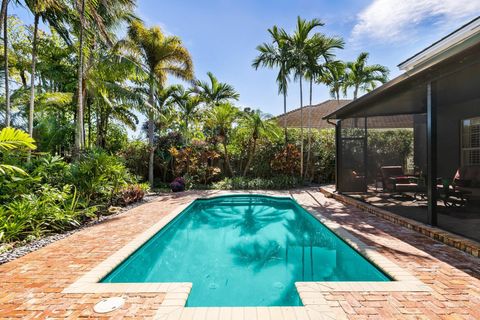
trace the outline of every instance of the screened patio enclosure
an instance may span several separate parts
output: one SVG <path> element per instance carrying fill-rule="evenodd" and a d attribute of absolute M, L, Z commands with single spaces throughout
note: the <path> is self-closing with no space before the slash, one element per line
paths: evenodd
<path fill-rule="evenodd" d="M 337 145 L 336 180 L 336 192 L 345 193 L 404 216 L 480 241 L 480 41 L 476 41 L 448 58 L 420 70 L 406 73 L 327 116 L 330 121 L 335 120 Z"/>

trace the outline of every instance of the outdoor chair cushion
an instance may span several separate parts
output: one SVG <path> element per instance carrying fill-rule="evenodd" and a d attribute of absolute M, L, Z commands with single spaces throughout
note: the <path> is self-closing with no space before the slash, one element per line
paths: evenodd
<path fill-rule="evenodd" d="M 472 166 L 464 166 L 458 169 L 455 175 L 454 180 L 454 184 L 457 190 L 462 191 L 468 192 L 468 198 L 471 200 L 480 200 L 480 165 L 474 165 Z"/>
<path fill-rule="evenodd" d="M 411 180 L 415 177 L 407 176 L 405 175 L 402 166 L 382 166 L 380 170 L 382 177 L 382 182 L 385 190 L 390 190 L 401 191 L 397 190 L 397 186 L 402 185 L 408 185 L 413 184 Z"/>

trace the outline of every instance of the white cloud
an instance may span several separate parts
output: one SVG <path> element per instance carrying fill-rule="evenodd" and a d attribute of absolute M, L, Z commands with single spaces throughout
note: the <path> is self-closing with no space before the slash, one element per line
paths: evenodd
<path fill-rule="evenodd" d="M 383 42 L 400 42 L 415 33 L 416 27 L 425 22 L 434 19 L 435 23 L 451 29 L 455 25 L 459 26 L 470 18 L 480 14 L 480 0 L 374 0 L 371 4 L 358 14 L 357 18 L 357 22 L 352 31 L 352 38 L 357 41 L 361 39 L 379 40 Z"/>

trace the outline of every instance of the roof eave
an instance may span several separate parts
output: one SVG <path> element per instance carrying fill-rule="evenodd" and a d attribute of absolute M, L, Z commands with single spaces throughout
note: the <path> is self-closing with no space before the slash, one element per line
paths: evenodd
<path fill-rule="evenodd" d="M 454 31 L 438 41 L 399 64 L 398 67 L 402 70 L 409 72 L 415 72 L 415 69 L 420 66 L 418 72 L 449 57 L 448 51 L 451 51 L 451 55 L 455 54 L 453 49 L 458 46 L 461 46 L 464 42 L 477 34 L 480 34 L 480 16 L 479 16 Z"/>

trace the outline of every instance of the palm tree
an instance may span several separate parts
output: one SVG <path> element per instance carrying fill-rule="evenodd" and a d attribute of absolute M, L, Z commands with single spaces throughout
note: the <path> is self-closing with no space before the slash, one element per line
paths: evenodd
<path fill-rule="evenodd" d="M 344 45 L 343 39 L 334 37 L 328 37 L 322 34 L 315 34 L 308 43 L 306 50 L 306 55 L 307 59 L 305 62 L 305 66 L 306 72 L 305 76 L 309 81 L 309 97 L 308 120 L 308 140 L 307 163 L 305 171 L 305 175 L 308 173 L 311 159 L 311 134 L 312 128 L 311 121 L 312 117 L 311 113 L 313 104 L 312 100 L 313 96 L 313 83 L 318 79 L 322 79 L 323 75 L 326 71 L 326 64 L 333 59 L 334 55 L 333 50 L 338 49 L 343 49 Z"/>
<path fill-rule="evenodd" d="M 317 79 L 317 82 L 325 84 L 329 89 L 331 97 L 339 101 L 340 99 L 340 92 L 344 86 L 346 79 L 346 72 L 345 74 L 346 67 L 345 63 L 341 61 L 335 60 L 337 61 L 331 61 L 326 64 L 326 69 L 321 78 Z"/>
<path fill-rule="evenodd" d="M 283 94 L 284 114 L 285 115 L 287 111 L 287 93 L 289 78 L 289 73 L 290 51 L 286 40 L 288 36 L 284 29 L 279 29 L 276 25 L 270 29 L 268 31 L 272 39 L 272 43 L 264 43 L 256 47 L 259 54 L 253 61 L 252 65 L 257 71 L 260 66 L 271 68 L 277 67 L 279 70 L 277 75 L 278 93 Z M 284 115 L 284 124 L 283 122 L 285 139 L 285 146 L 288 142 L 287 119 Z"/>
<path fill-rule="evenodd" d="M 0 151 L 4 152 L 13 150 L 21 148 L 25 148 L 29 150 L 32 150 L 36 148 L 34 140 L 28 134 L 21 130 L 8 127 L 0 130 Z M 8 172 L 14 172 L 22 174 L 27 174 L 22 169 L 15 166 L 0 163 L 0 174 L 4 175 Z"/>
<path fill-rule="evenodd" d="M 85 0 L 79 0 L 81 1 L 76 1 L 77 9 L 79 13 L 79 24 L 78 51 L 77 88 L 77 110 L 76 115 L 75 138 L 75 153 L 81 152 L 84 148 L 85 139 L 84 134 L 84 117 L 83 94 L 84 63 L 84 40 L 85 18 Z"/>
<path fill-rule="evenodd" d="M 97 136 L 96 143 L 98 147 L 106 148 L 106 139 L 110 120 L 115 120 L 135 131 L 138 119 L 133 109 L 139 109 L 142 104 L 144 95 L 137 91 L 136 87 L 129 85 L 129 81 L 135 80 L 135 78 L 138 74 L 135 65 L 127 59 L 123 59 L 109 52 L 98 55 L 100 56 L 94 67 L 90 69 L 87 79 L 84 81 L 86 94 L 89 102 L 89 112 L 91 108 L 90 105 L 94 106 L 96 112 Z M 90 115 L 88 116 L 89 130 L 89 137 L 88 141 L 90 146 L 92 139 L 90 135 L 91 131 L 90 124 Z"/>
<path fill-rule="evenodd" d="M 5 126 L 8 127 L 10 126 L 11 118 L 10 102 L 9 79 L 9 75 L 8 52 L 8 6 L 9 0 L 3 0 L 2 7 L 2 11 L 4 8 L 3 25 L 3 29 L 4 35 L 3 33 L 4 57 L 4 77 L 5 82 L 4 86 L 5 92 L 5 103 L 6 109 L 5 122 Z"/>
<path fill-rule="evenodd" d="M 181 85 L 171 85 L 166 87 L 158 88 L 156 95 L 156 100 L 157 104 L 156 108 L 160 111 L 156 114 L 157 116 L 156 123 L 160 125 L 168 127 L 169 125 L 173 124 L 176 114 L 173 110 L 173 106 L 176 101 L 176 97 L 182 92 L 183 88 Z"/>
<path fill-rule="evenodd" d="M 2 0 L 2 2 L 0 10 L 0 34 L 1 34 L 3 26 L 4 26 L 4 20 L 7 15 L 7 8 L 9 0 Z"/>
<path fill-rule="evenodd" d="M 370 91 L 376 88 L 379 83 L 383 84 L 383 83 L 387 82 L 389 71 L 386 67 L 378 64 L 372 65 L 367 65 L 367 61 L 369 56 L 368 52 L 362 52 L 355 61 L 346 63 L 346 79 L 343 90 L 345 95 L 346 95 L 348 88 L 353 88 L 354 100 L 357 99 L 359 90 L 366 91 Z"/>
<path fill-rule="evenodd" d="M 230 175 L 233 176 L 234 174 L 230 163 L 230 159 L 227 146 L 228 144 L 228 140 L 233 124 L 236 120 L 238 118 L 239 112 L 238 108 L 228 103 L 224 103 L 213 107 L 213 108 L 209 114 L 206 123 L 209 127 L 216 130 L 222 142 L 224 151 L 224 157 L 226 165 Z"/>
<path fill-rule="evenodd" d="M 178 108 L 178 113 L 181 120 L 181 125 L 183 129 L 183 134 L 187 143 L 190 142 L 191 135 L 190 134 L 190 126 L 193 121 L 198 117 L 199 107 L 203 100 L 199 95 L 193 95 L 193 92 L 188 90 L 186 91 L 181 87 L 177 92 L 173 94 L 173 99 L 175 104 Z"/>
<path fill-rule="evenodd" d="M 37 57 L 37 47 L 38 27 L 40 19 L 52 26 L 56 31 L 65 34 L 67 31 L 63 25 L 62 14 L 66 7 L 61 0 L 25 0 L 26 4 L 30 10 L 34 15 L 34 24 L 32 46 L 31 75 L 29 111 L 28 128 L 28 132 L 33 138 L 33 122 L 35 98 L 35 77 Z"/>
<path fill-rule="evenodd" d="M 194 81 L 194 86 L 193 90 L 198 94 L 207 105 L 213 106 L 228 102 L 230 100 L 239 100 L 239 94 L 235 91 L 234 87 L 226 83 L 220 82 L 218 80 L 211 72 L 206 73 L 210 82 L 198 80 Z"/>
<path fill-rule="evenodd" d="M 310 33 L 316 28 L 324 25 L 319 19 L 313 19 L 308 21 L 299 17 L 297 19 L 297 25 L 296 29 L 292 35 L 288 37 L 289 46 L 292 52 L 291 61 L 291 65 L 295 72 L 295 78 L 299 80 L 300 93 L 301 127 L 301 147 L 300 172 L 300 176 L 303 177 L 303 164 L 304 144 L 303 137 L 304 139 L 303 126 L 303 78 L 307 70 L 308 54 L 314 40 L 312 40 Z"/>
<path fill-rule="evenodd" d="M 134 18 L 131 12 L 135 4 L 135 0 L 105 0 L 101 1 L 95 0 L 75 0 L 74 5 L 78 12 L 78 21 L 74 19 L 78 25 L 73 25 L 78 28 L 78 50 L 77 89 L 77 107 L 75 133 L 75 148 L 76 154 L 84 149 L 85 142 L 84 129 L 84 103 L 86 92 L 84 85 L 85 80 L 85 53 L 87 53 L 85 49 L 85 44 L 89 44 L 91 49 L 95 48 L 98 37 L 108 46 L 112 46 L 113 41 L 113 37 L 110 31 L 118 26 L 121 22 L 131 22 Z"/>
<path fill-rule="evenodd" d="M 247 132 L 249 136 L 249 146 L 247 149 L 247 161 L 243 172 L 243 176 L 246 176 L 257 147 L 257 141 L 263 137 L 272 138 L 277 137 L 277 126 L 275 122 L 270 119 L 266 119 L 266 117 L 259 109 L 254 111 L 247 111 L 239 122 L 239 129 Z"/>
<path fill-rule="evenodd" d="M 164 87 L 167 79 L 167 75 L 173 75 L 181 79 L 190 80 L 193 78 L 193 64 L 189 52 L 183 45 L 182 41 L 177 36 L 166 36 L 159 27 L 148 28 L 139 21 L 133 21 L 129 27 L 127 39 L 121 43 L 120 48 L 122 46 L 130 52 L 131 58 L 137 61 L 140 67 L 148 73 L 148 87 L 149 93 L 148 106 L 145 111 L 148 118 L 148 136 L 150 148 L 149 169 L 149 182 L 153 187 L 154 174 L 153 170 L 155 149 L 154 144 L 154 131 L 155 115 L 157 111 L 155 107 L 155 92 Z"/>

